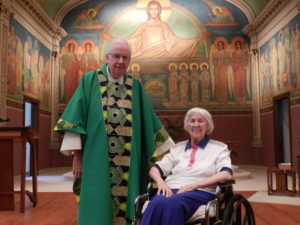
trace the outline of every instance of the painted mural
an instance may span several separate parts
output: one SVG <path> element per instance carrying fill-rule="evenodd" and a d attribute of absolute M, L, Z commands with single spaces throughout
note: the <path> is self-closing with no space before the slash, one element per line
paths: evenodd
<path fill-rule="evenodd" d="M 241 108 L 250 108 L 252 99 L 249 51 L 249 38 L 242 33 L 242 29 L 248 22 L 246 17 L 241 10 L 227 1 L 217 0 L 192 0 L 188 1 L 170 0 L 159 0 L 101 1 L 91 0 L 74 9 L 66 15 L 61 25 L 68 33 L 67 37 L 62 40 L 61 45 L 60 81 L 59 100 L 62 107 L 67 103 L 77 86 L 83 74 L 88 71 L 94 70 L 105 63 L 105 55 L 110 42 L 117 38 L 124 38 L 132 45 L 132 61 L 128 72 L 142 82 L 153 104 L 156 109 L 185 109 L 194 106 L 204 106 L 208 108 L 236 107 Z"/>
<path fill-rule="evenodd" d="M 8 42 L 8 58 L 7 91 L 9 98 L 19 101 L 23 101 L 23 95 L 25 94 L 40 100 L 40 104 L 42 108 L 49 109 L 50 107 L 50 78 L 51 74 L 50 59 L 50 51 L 38 40 L 15 20 L 11 18 Z"/>
<path fill-rule="evenodd" d="M 300 15 L 298 15 L 273 36 L 270 40 L 260 47 L 260 57 L 261 91 L 261 96 L 263 105 L 270 105 L 272 102 L 272 97 L 283 92 L 289 91 L 292 97 L 300 97 Z"/>

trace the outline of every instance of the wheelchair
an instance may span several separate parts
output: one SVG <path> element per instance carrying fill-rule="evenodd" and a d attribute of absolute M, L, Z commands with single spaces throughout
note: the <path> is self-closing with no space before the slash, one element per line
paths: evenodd
<path fill-rule="evenodd" d="M 211 200 L 205 205 L 200 206 L 193 216 L 185 222 L 185 225 L 255 225 L 255 219 L 254 212 L 248 200 L 243 197 L 242 195 L 233 193 L 233 189 L 232 185 L 236 182 L 233 179 L 228 181 L 220 182 L 218 184 L 218 192 L 215 199 Z M 134 203 L 134 218 L 131 225 L 139 225 L 142 214 L 145 209 L 147 204 L 153 195 L 154 196 L 157 190 L 152 183 L 155 181 L 150 181 L 147 188 L 147 193 L 137 196 Z"/>

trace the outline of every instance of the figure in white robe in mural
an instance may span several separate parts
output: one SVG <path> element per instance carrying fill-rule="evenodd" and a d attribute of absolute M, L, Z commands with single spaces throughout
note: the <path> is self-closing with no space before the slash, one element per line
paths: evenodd
<path fill-rule="evenodd" d="M 7 92 L 11 94 L 15 94 L 16 80 L 16 47 L 17 43 L 14 26 L 12 26 L 10 31 L 8 33 L 8 50 L 7 69 Z"/>
<path fill-rule="evenodd" d="M 284 45 L 286 53 L 285 56 L 285 65 L 286 63 L 285 72 L 286 79 L 285 81 L 286 85 L 284 86 L 289 87 L 292 81 L 291 72 L 291 42 L 290 38 L 291 34 L 290 33 L 289 26 L 287 25 L 283 28 L 284 32 Z"/>
<path fill-rule="evenodd" d="M 216 41 L 215 45 L 212 45 L 210 55 L 211 53 L 211 66 L 213 74 L 213 84 L 212 93 L 216 93 L 217 100 L 219 103 L 223 103 L 227 102 L 229 91 L 229 87 L 228 83 L 229 71 L 228 73 L 230 62 L 230 56 L 229 52 L 225 49 L 225 45 L 227 44 L 225 39 L 221 39 L 223 40 Z"/>
<path fill-rule="evenodd" d="M 132 48 L 132 58 L 162 58 L 185 57 L 189 57 L 196 56 L 198 51 L 198 44 L 200 40 L 204 40 L 210 36 L 210 33 L 202 32 L 198 37 L 189 39 L 184 38 L 180 38 L 175 35 L 170 28 L 165 22 L 161 20 L 160 16 L 161 16 L 162 7 L 159 1 L 150 1 L 147 5 L 146 9 L 148 16 L 148 20 L 141 24 L 134 33 L 127 37 L 126 39 L 130 44 Z M 106 33 L 101 33 L 100 38 L 108 40 L 115 39 L 110 34 Z"/>
<path fill-rule="evenodd" d="M 276 45 L 276 41 L 275 38 L 272 38 L 270 45 L 271 45 L 270 54 L 271 73 L 272 74 L 273 82 L 273 91 L 276 92 L 277 92 L 278 86 L 278 80 L 277 82 L 278 74 L 278 65 L 277 61 L 278 57 Z"/>
<path fill-rule="evenodd" d="M 38 80 L 39 73 L 38 69 L 39 55 L 39 43 L 36 39 L 34 42 L 34 48 L 33 52 L 31 56 L 31 66 L 32 78 L 30 82 L 30 93 L 37 97 L 38 94 L 38 86 L 39 78 Z"/>
<path fill-rule="evenodd" d="M 296 48 L 295 51 L 295 56 L 296 70 L 296 74 L 297 86 L 296 84 L 297 89 L 300 89 L 300 33 L 299 26 L 297 23 L 295 26 L 295 38 L 296 42 L 295 47 Z"/>
<path fill-rule="evenodd" d="M 202 104 L 207 104 L 209 103 L 210 93 L 209 86 L 210 88 L 210 75 L 208 70 L 208 66 L 205 64 L 204 64 L 201 66 L 202 70 L 200 74 L 201 88 L 201 98 Z"/>
<path fill-rule="evenodd" d="M 260 65 L 262 77 L 262 98 L 266 101 L 268 101 L 270 98 L 272 94 L 271 83 L 270 69 L 270 65 L 268 53 L 266 49 L 262 53 L 260 61 Z"/>
<path fill-rule="evenodd" d="M 81 55 L 80 62 L 80 69 L 82 73 L 83 74 L 87 72 L 89 72 L 95 70 L 99 68 L 97 56 L 92 52 L 92 44 L 91 42 L 86 42 L 84 45 L 84 49 L 85 49 L 84 53 Z M 95 46 L 93 47 L 94 49 L 95 47 Z M 80 77 L 79 80 L 81 80 Z"/>
<path fill-rule="evenodd" d="M 183 106 L 187 106 L 188 102 L 188 83 L 190 79 L 189 77 L 189 73 L 187 69 L 188 68 L 186 63 L 182 63 L 179 67 L 181 71 L 179 77 L 180 97 L 180 101 L 182 105 Z"/>
<path fill-rule="evenodd" d="M 50 60 L 48 56 L 49 55 L 45 55 L 45 69 L 44 76 L 45 90 L 43 92 L 43 96 L 42 98 L 45 105 L 46 106 L 50 108 L 50 95 L 49 97 L 50 89 L 50 73 L 51 69 Z"/>
<path fill-rule="evenodd" d="M 39 61 L 38 65 L 39 73 L 38 81 L 39 91 L 38 89 L 39 93 L 38 94 L 41 100 L 41 102 L 44 106 L 43 101 L 43 90 L 47 87 L 44 85 L 46 85 L 44 81 L 45 73 L 45 69 L 44 56 L 42 55 L 40 56 L 39 57 Z"/>
<path fill-rule="evenodd" d="M 177 69 L 177 65 L 174 63 L 173 63 L 169 65 L 169 67 L 170 73 L 168 78 L 169 90 L 168 88 L 169 92 L 170 101 L 171 105 L 178 102 L 178 78 L 179 80 Z"/>
<path fill-rule="evenodd" d="M 30 51 L 32 43 L 30 37 L 28 37 L 24 45 L 24 76 L 23 85 L 23 89 L 25 92 L 29 90 L 30 84 L 31 79 L 32 81 L 31 64 L 31 56 Z"/>
<path fill-rule="evenodd" d="M 22 85 L 23 67 L 23 46 L 22 42 L 19 37 L 18 35 L 16 36 L 17 42 L 16 60 L 16 88 L 17 94 L 21 94 L 22 92 Z"/>
<path fill-rule="evenodd" d="M 233 43 L 235 47 L 231 57 L 231 64 L 233 72 L 233 78 L 234 82 L 233 83 L 233 87 L 235 99 L 238 102 L 243 102 L 245 97 L 246 89 L 246 72 L 248 61 L 248 56 L 246 52 L 242 49 L 242 40 L 238 40 Z"/>
<path fill-rule="evenodd" d="M 284 38 L 283 32 L 281 32 L 279 33 L 278 44 L 278 51 L 277 49 L 278 55 L 278 60 L 279 68 L 278 66 L 279 71 L 278 82 L 280 90 L 283 86 L 283 82 L 282 78 L 284 74 L 285 70 L 285 64 L 286 52 L 283 40 Z"/>
<path fill-rule="evenodd" d="M 192 104 L 196 106 L 197 104 L 198 106 L 199 98 L 199 78 L 200 80 L 198 69 L 198 65 L 195 63 L 191 65 L 192 69 L 191 76 L 191 94 Z"/>

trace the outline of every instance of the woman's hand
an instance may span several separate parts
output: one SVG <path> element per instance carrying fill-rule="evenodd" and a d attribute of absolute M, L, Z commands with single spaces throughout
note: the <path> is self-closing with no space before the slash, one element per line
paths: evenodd
<path fill-rule="evenodd" d="M 157 182 L 158 192 L 157 190 L 157 195 L 158 195 L 162 194 L 163 196 L 167 197 L 167 198 L 172 196 L 173 193 L 172 192 L 170 188 L 165 182 L 166 181 L 160 180 L 162 181 Z"/>
<path fill-rule="evenodd" d="M 185 192 L 193 191 L 197 189 L 196 185 L 194 184 L 191 184 L 187 185 L 180 187 L 177 193 L 177 194 Z"/>

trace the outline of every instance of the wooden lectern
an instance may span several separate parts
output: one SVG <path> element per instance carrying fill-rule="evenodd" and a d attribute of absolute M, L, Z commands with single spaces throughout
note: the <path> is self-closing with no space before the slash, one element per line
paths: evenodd
<path fill-rule="evenodd" d="M 38 134 L 33 128 L 29 127 L 0 127 L 0 193 L 0 210 L 14 210 L 14 194 L 16 193 L 20 194 L 20 212 L 24 214 L 25 208 L 25 194 L 29 197 L 35 208 L 37 201 L 37 150 L 35 145 L 34 140 L 38 138 Z M 21 186 L 20 191 L 14 191 L 14 172 L 13 151 L 14 153 L 13 145 L 18 142 L 21 143 Z M 32 192 L 25 190 L 26 158 L 26 141 L 31 145 L 32 167 Z"/>

